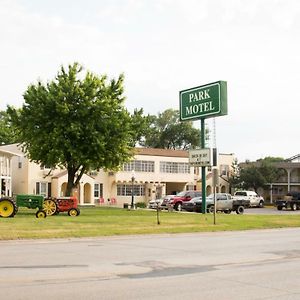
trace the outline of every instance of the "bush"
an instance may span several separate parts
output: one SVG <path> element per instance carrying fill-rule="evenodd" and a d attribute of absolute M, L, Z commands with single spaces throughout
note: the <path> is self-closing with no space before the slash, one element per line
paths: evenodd
<path fill-rule="evenodd" d="M 144 202 L 137 202 L 136 205 L 137 208 L 146 208 L 146 203 Z"/>

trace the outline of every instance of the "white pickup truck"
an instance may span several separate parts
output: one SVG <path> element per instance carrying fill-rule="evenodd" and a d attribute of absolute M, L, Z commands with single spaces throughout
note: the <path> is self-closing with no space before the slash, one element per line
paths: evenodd
<path fill-rule="evenodd" d="M 248 191 L 242 190 L 244 191 L 236 191 L 233 196 L 233 199 L 236 200 L 249 200 L 250 202 L 250 207 L 263 207 L 264 205 L 264 201 L 263 197 L 259 196 L 256 192 L 252 191 Z"/>
<path fill-rule="evenodd" d="M 242 214 L 244 213 L 244 209 L 245 207 L 249 207 L 249 200 L 241 199 L 233 199 L 231 195 L 226 193 L 217 193 L 216 196 L 216 211 L 219 212 L 223 212 L 229 215 L 232 211 L 236 211 L 237 214 Z M 212 195 L 208 196 L 206 200 L 207 210 L 210 214 L 214 212 L 214 195 L 212 194 Z"/>

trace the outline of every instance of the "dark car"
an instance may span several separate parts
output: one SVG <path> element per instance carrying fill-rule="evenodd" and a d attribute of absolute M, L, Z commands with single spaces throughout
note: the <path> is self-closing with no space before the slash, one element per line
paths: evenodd
<path fill-rule="evenodd" d="M 202 198 L 203 197 L 195 197 L 190 200 L 191 201 L 183 202 L 182 207 L 183 210 L 190 212 L 201 212 Z"/>
<path fill-rule="evenodd" d="M 290 191 L 292 192 L 288 192 L 287 195 L 287 196 L 291 196 L 292 198 L 292 200 L 300 200 L 300 192 L 294 191 Z"/>
<path fill-rule="evenodd" d="M 276 200 L 275 205 L 276 206 L 278 210 L 282 210 L 283 208 L 288 209 L 289 207 L 292 211 L 299 210 L 300 210 L 300 192 L 294 191 L 291 192 L 288 192 L 286 196 L 285 195 L 283 199 Z"/>

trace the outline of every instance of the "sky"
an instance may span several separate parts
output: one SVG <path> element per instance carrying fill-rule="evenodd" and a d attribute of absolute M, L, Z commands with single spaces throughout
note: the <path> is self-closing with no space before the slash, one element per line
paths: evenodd
<path fill-rule="evenodd" d="M 79 62 L 85 69 L 100 75 L 106 74 L 110 78 L 116 78 L 123 72 L 125 76 L 125 105 L 131 113 L 135 108 L 143 108 L 145 114 L 157 114 L 167 109 L 179 109 L 179 91 L 222 80 L 227 82 L 228 96 L 228 115 L 215 118 L 215 132 L 212 119 L 207 119 L 206 125 L 211 131 L 211 145 L 216 144 L 219 153 L 234 153 L 239 161 L 260 159 L 269 156 L 288 158 L 300 153 L 299 123 L 300 119 L 300 1 L 295 0 L 86 0 L 0 0 L 0 110 L 5 110 L 8 104 L 20 108 L 24 102 L 23 95 L 29 85 L 41 80 L 45 83 L 54 79 L 60 67 Z M 200 121 L 194 121 L 194 126 L 200 129 Z"/>

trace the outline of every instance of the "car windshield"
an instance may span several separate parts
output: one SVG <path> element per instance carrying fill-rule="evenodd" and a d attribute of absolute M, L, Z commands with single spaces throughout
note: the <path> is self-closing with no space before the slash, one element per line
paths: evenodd
<path fill-rule="evenodd" d="M 174 196 L 182 197 L 185 196 L 187 192 L 185 191 L 183 191 L 181 192 Z"/>
<path fill-rule="evenodd" d="M 195 202 L 202 201 L 202 197 L 195 197 L 191 199 L 190 202 Z"/>

